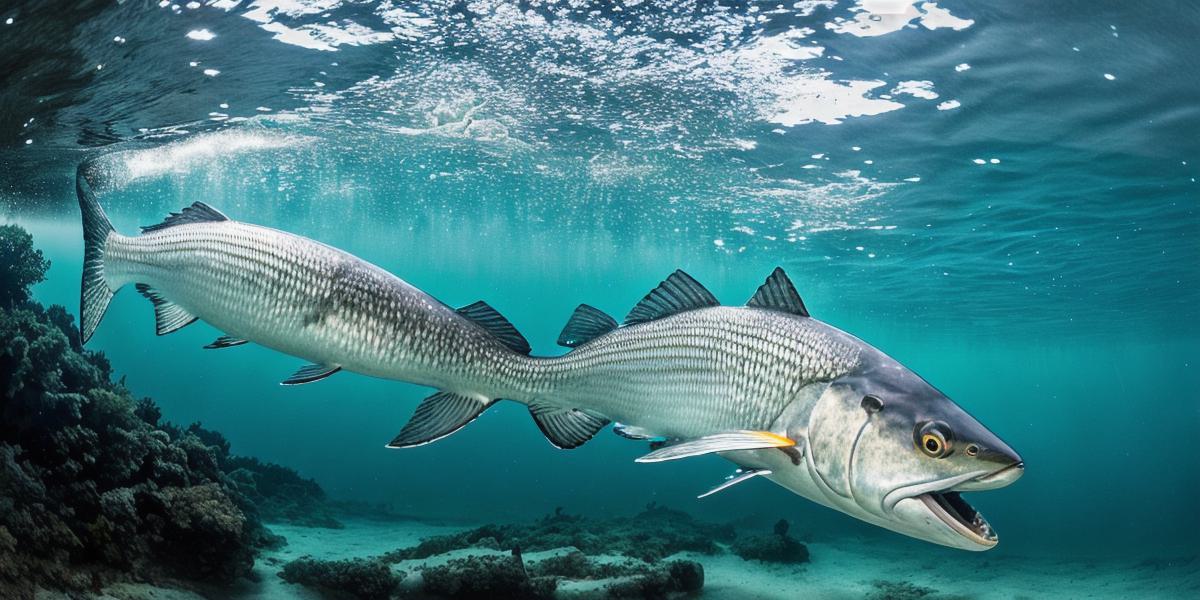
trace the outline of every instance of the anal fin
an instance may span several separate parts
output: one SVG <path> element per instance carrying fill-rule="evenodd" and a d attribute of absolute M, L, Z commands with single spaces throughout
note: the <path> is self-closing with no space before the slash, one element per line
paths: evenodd
<path fill-rule="evenodd" d="M 221 336 L 213 342 L 203 347 L 205 349 L 218 349 L 232 347 L 246 344 L 248 340 L 237 338 L 230 336 Z"/>
<path fill-rule="evenodd" d="M 772 448 L 787 448 L 795 446 L 796 442 L 789 438 L 765 431 L 748 431 L 744 430 L 716 434 L 668 445 L 641 457 L 635 460 L 642 463 L 667 461 L 713 453 L 740 450 L 752 450 Z"/>
<path fill-rule="evenodd" d="M 335 366 L 316 364 L 310 364 L 301 368 L 288 378 L 281 382 L 281 385 L 297 385 L 315 382 L 330 376 L 341 370 L 341 366 Z"/>
<path fill-rule="evenodd" d="M 452 434 L 471 422 L 495 402 L 494 400 L 483 400 L 447 392 L 438 392 L 427 398 L 417 407 L 413 415 L 394 439 L 386 445 L 390 448 L 412 447 L 427 444 Z"/>
<path fill-rule="evenodd" d="M 536 402 L 529 405 L 530 412 L 539 428 L 553 446 L 562 449 L 573 449 L 587 442 L 610 421 L 598 413 L 582 409 L 566 408 Z"/>
<path fill-rule="evenodd" d="M 156 335 L 164 335 L 176 331 L 197 320 L 196 316 L 192 315 L 176 304 L 168 300 L 147 284 L 139 283 L 135 286 L 139 293 L 151 301 L 154 307 L 156 322 Z"/>

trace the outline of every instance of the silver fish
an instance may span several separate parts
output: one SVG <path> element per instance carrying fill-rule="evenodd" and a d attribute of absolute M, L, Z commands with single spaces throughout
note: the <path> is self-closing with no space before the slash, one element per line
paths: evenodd
<path fill-rule="evenodd" d="M 739 472 L 701 498 L 760 475 L 802 496 L 868 522 L 927 541 L 968 550 L 987 550 L 999 540 L 984 517 L 961 497 L 960 492 L 1001 488 L 1021 477 L 1025 465 L 1015 451 L 939 391 L 904 366 L 859 339 L 811 317 L 783 270 L 777 268 L 744 307 L 719 306 L 715 297 L 687 274 L 677 270 L 630 312 L 622 326 L 593 307 L 580 305 L 558 341 L 574 350 L 562 357 L 542 361 L 536 402 L 585 408 L 622 423 L 615 430 L 631 438 L 655 441 L 658 448 L 638 461 L 655 462 L 715 453 L 739 465 Z"/>
<path fill-rule="evenodd" d="M 679 270 L 632 309 L 622 325 L 594 308 L 581 304 L 558 340 L 574 350 L 558 358 L 529 357 L 529 345 L 506 319 L 482 301 L 454 310 L 380 268 L 324 244 L 276 230 L 234 221 L 199 202 L 132 237 L 116 234 L 93 195 L 81 169 L 76 181 L 86 238 L 80 323 L 82 340 L 91 338 L 116 290 L 131 283 L 154 304 L 158 334 L 169 334 L 200 318 L 226 333 L 207 347 L 224 348 L 251 341 L 312 362 L 282 382 L 289 385 L 314 382 L 343 370 L 426 385 L 440 390 L 422 402 L 389 447 L 407 447 L 430 443 L 460 429 L 501 398 L 525 403 L 548 441 L 561 448 L 579 447 L 614 419 L 616 431 L 627 437 L 652 441 L 656 449 L 639 461 L 652 462 L 718 453 L 743 469 L 709 494 L 761 475 L 805 497 L 877 525 L 936 543 L 978 551 L 995 546 L 996 536 L 981 515 L 962 500 L 958 492 L 1002 487 L 1019 477 L 1024 467 L 1016 453 L 924 380 L 862 341 L 810 317 L 790 281 L 778 268 L 745 307 L 721 307 L 710 292 Z"/>
<path fill-rule="evenodd" d="M 132 237 L 115 232 L 81 172 L 76 183 L 83 219 L 85 254 L 82 280 L 80 332 L 84 343 L 93 335 L 115 291 L 132 282 L 154 305 L 157 334 L 165 335 L 201 319 L 226 333 L 207 348 L 226 348 L 250 341 L 312 362 L 281 382 L 287 386 L 315 382 L 342 370 L 427 385 L 441 390 L 431 399 L 439 417 L 454 419 L 456 426 L 421 439 L 425 442 L 447 435 L 473 419 L 498 398 L 516 396 L 530 377 L 529 345 L 508 321 L 483 301 L 455 310 L 380 268 L 344 252 L 312 240 L 273 229 L 233 221 L 199 201 Z"/>

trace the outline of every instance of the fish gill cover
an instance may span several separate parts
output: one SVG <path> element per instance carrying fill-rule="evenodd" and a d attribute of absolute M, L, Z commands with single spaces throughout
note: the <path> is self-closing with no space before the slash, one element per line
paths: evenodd
<path fill-rule="evenodd" d="M 782 514 L 796 524 L 816 560 L 803 574 L 764 575 L 727 554 L 699 555 L 712 594 L 714 581 L 784 598 L 798 588 L 884 597 L 961 593 L 1089 593 L 1189 595 L 1195 576 L 1152 588 L 1149 581 L 1195 564 L 1197 519 L 1189 501 L 1200 488 L 1200 462 L 1183 448 L 1200 430 L 1197 389 L 1200 223 L 1195 200 L 1199 82 L 1192 56 L 1200 13 L 1186 2 L 1148 8 L 1117 2 L 817 1 L 779 2 L 345 2 L 337 0 L 158 2 L 18 2 L 0 8 L 0 214 L 30 230 L 52 264 L 33 301 L 76 306 L 81 253 L 72 178 L 77 164 L 92 160 L 98 195 L 120 231 L 131 232 L 201 199 L 237 219 L 303 234 L 363 256 L 455 306 L 486 299 L 515 324 L 539 354 L 548 352 L 575 305 L 583 301 L 620 316 L 670 271 L 684 267 L 727 304 L 741 304 L 775 265 L 787 268 L 813 315 L 871 341 L 920 372 L 1016 447 L 1032 467 L 1020 484 L 979 501 L 1006 539 L 993 559 L 952 556 L 878 534 L 757 481 L 694 503 L 728 472 L 719 461 L 664 467 L 631 465 L 646 448 L 606 434 L 573 453 L 553 453 L 523 412 L 502 405 L 460 434 L 424 449 L 383 451 L 427 390 L 345 376 L 287 392 L 274 385 L 300 365 L 258 347 L 203 353 L 219 332 L 197 328 L 156 340 L 147 303 L 131 292 L 118 296 L 95 342 L 136 396 L 72 343 L 67 311 L 27 305 L 11 338 L 61 349 L 78 415 L 40 426 L 99 428 L 90 389 L 109 390 L 120 436 L 159 441 L 170 457 L 199 440 L 222 468 L 186 475 L 210 496 L 194 498 L 231 518 L 188 535 L 225 535 L 230 545 L 183 566 L 215 573 L 245 573 L 258 511 L 292 542 L 255 563 L 271 578 L 290 560 L 289 581 L 377 593 L 418 587 L 417 567 L 375 560 L 418 538 L 532 520 L 560 505 L 596 518 L 635 514 L 654 497 L 713 521 L 745 518 L 756 543 L 718 542 L 729 549 L 791 548 L 765 533 Z M 338 514 L 342 534 L 286 524 L 325 521 L 321 503 L 266 509 L 272 499 L 237 488 L 231 452 L 297 468 L 338 499 L 387 504 L 392 519 L 455 520 L 456 527 L 395 530 L 406 541 L 344 552 L 384 533 Z M 39 547 L 21 576 L 80 560 L 106 570 L 141 559 L 154 545 L 120 556 L 89 534 L 72 533 L 81 545 Z M 122 464 L 85 444 L 79 456 L 17 453 L 11 459 L 60 482 L 59 466 L 98 453 L 98 464 Z M 497 543 L 494 572 L 528 593 L 529 574 L 513 579 L 512 547 Z M 162 425 L 122 417 L 141 393 L 154 396 Z M 95 514 L 95 496 L 46 503 L 47 510 Z M 1094 554 L 1117 562 L 1078 561 L 1048 570 L 1038 557 Z M 163 486 L 152 474 L 108 481 L 98 489 Z M 260 480 L 277 471 L 237 460 Z M 823 552 L 852 554 L 852 563 L 819 560 Z M 210 427 L 225 433 L 229 446 L 200 434 Z M 85 517 L 57 517 L 73 533 Z M 59 385 L 50 369 L 26 375 Z M 152 512 L 119 526 L 142 528 Z M 1002 585 L 979 575 L 1005 571 Z"/>

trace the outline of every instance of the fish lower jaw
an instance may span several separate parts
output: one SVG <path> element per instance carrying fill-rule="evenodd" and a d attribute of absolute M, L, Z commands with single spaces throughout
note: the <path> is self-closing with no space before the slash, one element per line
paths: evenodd
<path fill-rule="evenodd" d="M 915 499 L 920 500 L 930 512 L 959 534 L 986 549 L 994 546 L 999 542 L 995 532 L 980 512 L 964 500 L 958 492 L 950 491 L 929 492 L 916 496 Z"/>

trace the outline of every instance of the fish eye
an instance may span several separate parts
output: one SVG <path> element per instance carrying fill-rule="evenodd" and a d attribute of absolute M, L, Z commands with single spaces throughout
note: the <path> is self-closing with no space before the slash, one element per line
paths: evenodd
<path fill-rule="evenodd" d="M 966 447 L 966 451 L 967 455 L 972 457 L 977 455 L 979 450 L 978 446 L 975 444 L 971 444 Z"/>
<path fill-rule="evenodd" d="M 950 429 L 944 422 L 934 421 L 919 425 L 914 433 L 914 441 L 923 453 L 933 458 L 943 458 L 949 455 L 951 450 L 951 441 Z"/>

